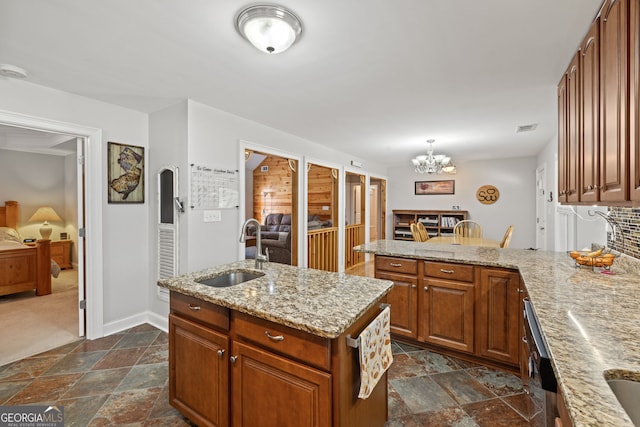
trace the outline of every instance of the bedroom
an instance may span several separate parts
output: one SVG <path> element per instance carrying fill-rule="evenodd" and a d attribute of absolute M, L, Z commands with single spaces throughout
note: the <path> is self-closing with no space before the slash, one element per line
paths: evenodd
<path fill-rule="evenodd" d="M 16 228 L 22 239 L 40 238 L 39 229 L 42 223 L 28 221 L 40 206 L 51 206 L 62 220 L 49 223 L 53 229 L 50 239 L 55 242 L 51 248 L 51 257 L 58 260 L 63 269 L 57 277 L 51 277 L 51 293 L 37 296 L 35 291 L 8 292 L 0 297 L 1 312 L 0 323 L 4 326 L 0 331 L 0 337 L 5 344 L 0 352 L 0 364 L 40 350 L 46 350 L 77 339 L 80 334 L 77 306 L 78 292 L 76 238 L 77 234 L 76 147 L 75 139 L 68 136 L 38 133 L 3 126 L 0 130 L 0 180 L 6 184 L 0 187 L 0 204 L 4 207 L 5 201 L 12 200 L 18 201 L 18 219 Z M 66 233 L 67 238 L 61 241 L 61 233 Z M 11 328 L 19 319 L 19 328 Z M 20 145 L 22 150 L 11 149 Z"/>

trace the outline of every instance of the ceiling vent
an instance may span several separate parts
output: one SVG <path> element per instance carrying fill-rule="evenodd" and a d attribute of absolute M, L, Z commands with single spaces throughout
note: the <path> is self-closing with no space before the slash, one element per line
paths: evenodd
<path fill-rule="evenodd" d="M 535 124 L 521 125 L 517 127 L 516 133 L 528 132 L 533 131 L 536 129 L 538 124 L 536 122 Z"/>

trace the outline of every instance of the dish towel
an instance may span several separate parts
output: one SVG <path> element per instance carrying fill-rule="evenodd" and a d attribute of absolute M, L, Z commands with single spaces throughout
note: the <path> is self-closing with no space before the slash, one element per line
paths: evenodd
<path fill-rule="evenodd" d="M 368 398 L 378 382 L 393 361 L 390 334 L 390 308 L 386 307 L 360 334 L 359 341 L 360 377 L 360 389 L 358 397 L 362 399 Z"/>

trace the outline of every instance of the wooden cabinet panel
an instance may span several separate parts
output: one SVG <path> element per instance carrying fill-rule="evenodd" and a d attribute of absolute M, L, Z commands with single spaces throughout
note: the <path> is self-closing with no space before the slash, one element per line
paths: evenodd
<path fill-rule="evenodd" d="M 60 240 L 58 241 L 52 241 L 50 245 L 50 254 L 51 258 L 58 264 L 61 269 L 65 269 L 72 268 L 71 257 L 71 250 L 72 240 Z"/>
<path fill-rule="evenodd" d="M 300 427 L 304 426 L 315 427 L 331 426 L 332 420 L 331 404 L 332 398 L 331 390 L 332 386 L 331 375 L 269 353 L 260 349 L 237 342 L 233 342 L 233 356 L 237 358 L 232 364 L 232 379 L 234 386 L 232 392 L 233 427 L 251 427 L 255 426 L 272 427 Z"/>
<path fill-rule="evenodd" d="M 579 65 L 581 77 L 580 89 L 581 105 L 580 117 L 581 121 L 582 137 L 580 141 L 580 156 L 579 160 L 580 184 L 580 191 L 579 200 L 583 202 L 594 202 L 599 201 L 599 183 L 600 177 L 599 172 L 600 168 L 599 159 L 599 117 L 599 52 L 599 18 L 590 28 L 579 51 L 580 61 Z"/>
<path fill-rule="evenodd" d="M 568 162 L 567 157 L 567 126 L 568 122 L 567 107 L 567 75 L 564 73 L 558 85 L 557 97 L 558 107 L 558 188 L 557 195 L 559 203 L 565 203 L 567 200 L 567 170 L 566 166 Z"/>
<path fill-rule="evenodd" d="M 172 312 L 194 320 L 208 326 L 212 326 L 217 329 L 225 331 L 229 331 L 229 309 L 207 302 L 197 298 L 175 292 L 170 292 L 170 308 Z"/>
<path fill-rule="evenodd" d="M 566 193 L 566 202 L 571 203 L 579 201 L 579 175 L 580 141 L 580 78 L 579 57 L 580 51 L 574 55 L 567 72 L 567 116 L 568 120 L 567 131 L 567 141 L 566 184 L 567 188 Z"/>
<path fill-rule="evenodd" d="M 228 360 L 229 340 L 227 336 L 183 318 L 169 314 L 169 379 L 170 393 L 169 400 L 172 405 L 200 426 L 229 426 L 228 396 L 229 392 L 228 373 Z"/>
<path fill-rule="evenodd" d="M 466 352 L 472 353 L 474 349 L 474 284 L 424 278 L 424 287 L 421 292 L 422 306 L 421 314 L 422 314 L 420 337 L 423 341 Z"/>
<path fill-rule="evenodd" d="M 629 40 L 630 44 L 629 49 L 630 55 L 629 59 L 630 63 L 629 72 L 629 107 L 630 157 L 629 171 L 630 179 L 630 199 L 633 201 L 640 201 L 640 6 L 637 1 L 630 2 L 630 9 L 629 30 L 630 36 Z"/>
<path fill-rule="evenodd" d="M 431 277 L 458 281 L 473 282 L 474 278 L 474 267 L 471 265 L 467 265 L 451 263 L 445 263 L 425 261 L 424 264 L 424 275 Z"/>
<path fill-rule="evenodd" d="M 418 313 L 417 290 L 418 280 L 417 276 L 382 272 L 383 271 L 376 271 L 376 277 L 381 279 L 390 280 L 394 283 L 393 287 L 387 295 L 387 302 L 391 305 L 390 322 L 391 332 L 395 334 L 411 338 L 417 338 Z"/>
<path fill-rule="evenodd" d="M 375 266 L 376 270 L 382 270 L 394 273 L 400 273 L 412 275 L 416 275 L 418 273 L 417 268 L 418 262 L 417 260 L 401 258 L 390 257 L 380 256 L 376 256 L 375 261 Z"/>
<path fill-rule="evenodd" d="M 628 8 L 629 4 L 628 0 L 606 0 L 600 16 L 600 111 L 601 120 L 600 137 L 601 182 L 600 199 L 605 202 L 613 202 L 628 200 L 628 182 L 629 178 L 627 166 L 628 151 L 627 146 L 627 68 Z"/>
<path fill-rule="evenodd" d="M 477 309 L 477 320 L 478 354 L 492 359 L 514 364 L 519 363 L 520 324 L 519 320 L 520 315 L 519 287 L 520 283 L 519 274 L 511 271 L 483 268 L 480 272 L 479 291 Z"/>

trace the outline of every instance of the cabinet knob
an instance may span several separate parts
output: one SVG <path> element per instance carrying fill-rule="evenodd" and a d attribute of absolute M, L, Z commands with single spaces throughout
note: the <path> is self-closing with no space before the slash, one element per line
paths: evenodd
<path fill-rule="evenodd" d="M 284 340 L 285 339 L 284 336 L 280 335 L 274 336 L 269 333 L 269 331 L 265 331 L 265 335 L 272 341 L 276 342 L 280 342 Z"/>
<path fill-rule="evenodd" d="M 411 287 L 412 289 L 416 289 L 417 287 L 417 285 L 412 285 Z"/>
<path fill-rule="evenodd" d="M 236 362 L 237 360 L 237 356 L 231 356 L 230 359 L 229 359 L 232 364 Z"/>
<path fill-rule="evenodd" d="M 428 291 L 428 286 L 424 286 L 423 289 L 424 291 Z"/>
<path fill-rule="evenodd" d="M 201 307 L 193 304 L 189 304 L 188 307 L 190 310 L 194 311 L 198 311 L 202 308 Z"/>
<path fill-rule="evenodd" d="M 218 358 L 219 357 L 223 357 L 225 350 L 223 349 L 221 349 L 217 351 Z"/>

